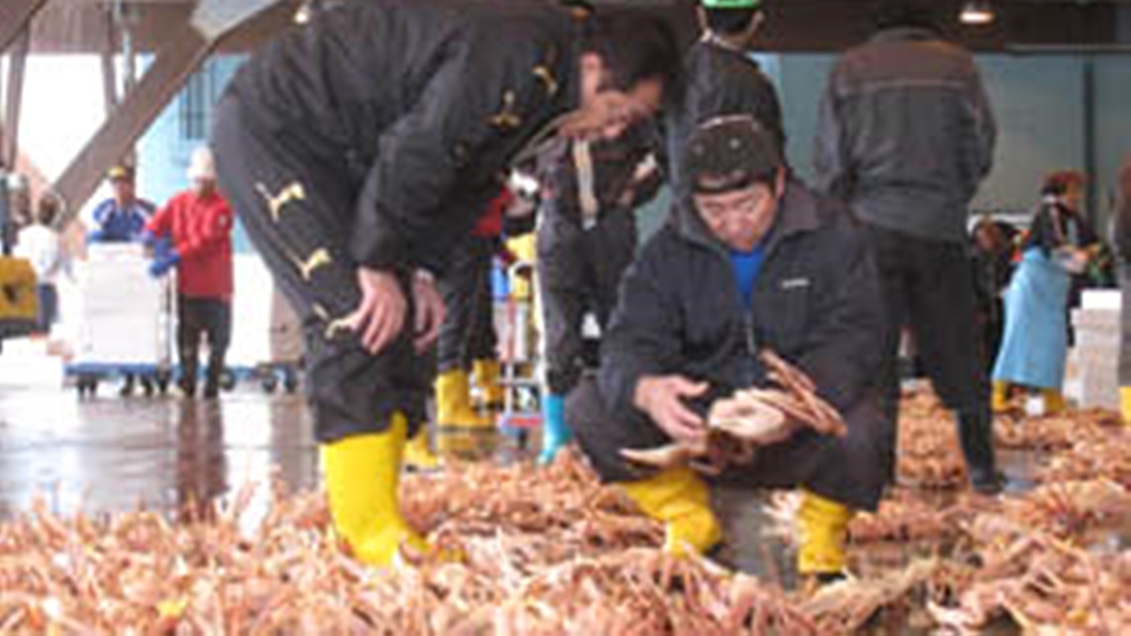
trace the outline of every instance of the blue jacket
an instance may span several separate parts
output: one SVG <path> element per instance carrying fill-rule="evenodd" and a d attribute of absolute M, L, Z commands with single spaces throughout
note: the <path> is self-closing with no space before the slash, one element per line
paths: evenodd
<path fill-rule="evenodd" d="M 87 238 L 92 242 L 142 242 L 146 224 L 156 211 L 155 204 L 142 199 L 137 199 L 128 208 L 120 209 L 115 199 L 111 198 L 102 202 L 93 212 L 94 227 Z"/>

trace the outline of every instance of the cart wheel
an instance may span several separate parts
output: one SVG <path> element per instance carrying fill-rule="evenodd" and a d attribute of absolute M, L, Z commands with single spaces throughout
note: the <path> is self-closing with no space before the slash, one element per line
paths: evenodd
<path fill-rule="evenodd" d="M 236 387 L 236 375 L 230 370 L 225 369 L 221 376 L 221 388 L 225 391 L 230 392 Z"/>
<path fill-rule="evenodd" d="M 268 371 L 261 379 L 260 384 L 263 391 L 268 394 L 272 394 L 276 392 L 278 385 L 278 379 L 273 372 Z"/>
<path fill-rule="evenodd" d="M 296 392 L 299 386 L 299 379 L 296 372 L 292 370 L 285 370 L 283 384 L 285 390 L 288 394 L 292 394 Z"/>

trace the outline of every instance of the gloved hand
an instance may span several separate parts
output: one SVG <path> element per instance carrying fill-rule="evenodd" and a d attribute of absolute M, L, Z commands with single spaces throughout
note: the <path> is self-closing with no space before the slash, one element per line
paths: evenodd
<path fill-rule="evenodd" d="M 181 260 L 180 256 L 175 249 L 168 248 L 164 255 L 159 255 L 155 257 L 149 268 L 149 274 L 155 278 L 160 278 L 165 276 L 171 268 L 175 267 Z"/>
<path fill-rule="evenodd" d="M 104 233 L 102 229 L 97 229 L 89 232 L 86 238 L 87 244 L 90 244 L 102 242 L 104 238 Z"/>

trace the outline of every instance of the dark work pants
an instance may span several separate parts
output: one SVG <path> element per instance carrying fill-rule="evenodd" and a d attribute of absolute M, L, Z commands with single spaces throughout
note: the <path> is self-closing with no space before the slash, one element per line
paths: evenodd
<path fill-rule="evenodd" d="M 182 385 L 188 389 L 195 389 L 197 377 L 199 356 L 199 346 L 203 337 L 207 339 L 209 350 L 206 391 L 212 393 L 218 389 L 225 362 L 226 353 L 230 343 L 231 327 L 231 306 L 229 300 L 221 299 L 191 298 L 181 295 L 178 299 L 178 322 L 177 335 L 179 359 L 182 371 Z"/>
<path fill-rule="evenodd" d="M 751 465 L 729 467 L 716 481 L 766 488 L 789 488 L 802 486 L 822 496 L 858 509 L 875 510 L 888 478 L 892 425 L 880 406 L 879 391 L 867 394 L 844 414 L 849 432 L 845 438 L 821 436 L 808 429 L 800 431 L 787 441 L 760 449 Z M 643 414 L 635 410 L 630 413 L 614 413 L 608 407 L 595 380 L 583 379 L 567 400 L 567 418 L 583 453 L 603 481 L 624 482 L 647 478 L 653 472 L 629 465 L 620 454 L 621 449 L 648 449 L 670 444 L 671 440 Z"/>
<path fill-rule="evenodd" d="M 985 471 L 993 470 L 994 460 L 988 374 L 981 351 L 982 339 L 977 327 L 973 264 L 967 244 L 928 240 L 871 225 L 868 229 L 879 272 L 884 298 L 886 319 L 881 384 L 885 389 L 885 401 L 889 416 L 898 421 L 899 397 L 898 349 L 903 328 L 909 328 L 915 340 L 925 373 L 945 406 L 957 413 L 963 450 L 970 468 Z"/>
<path fill-rule="evenodd" d="M 357 266 L 347 251 L 354 208 L 364 178 L 335 147 L 319 146 L 316 138 L 261 129 L 253 113 L 247 113 L 236 95 L 229 94 L 218 106 L 212 140 L 221 185 L 256 248 L 302 322 L 306 339 L 306 381 L 318 442 L 329 443 L 347 436 L 385 431 L 394 412 L 403 412 L 409 423 L 410 435 L 425 417 L 424 402 L 427 390 L 411 340 L 412 311 L 408 272 L 400 272 L 402 289 L 410 305 L 403 332 L 376 356 L 363 349 L 356 334 L 341 324 L 357 307 L 362 296 L 357 281 Z"/>
<path fill-rule="evenodd" d="M 444 301 L 447 313 L 440 331 L 438 346 L 438 361 L 440 373 L 455 369 L 469 369 L 475 360 L 497 358 L 491 278 L 492 259 L 498 239 L 472 236 L 467 239 L 464 247 L 455 253 L 447 271 L 437 279 L 437 288 Z"/>
<path fill-rule="evenodd" d="M 615 305 L 621 277 L 635 255 L 637 237 L 635 218 L 631 210 L 612 210 L 602 214 L 596 226 L 585 231 L 574 221 L 549 213 L 542 221 L 538 231 L 538 278 L 545 336 L 545 352 L 547 383 L 552 393 L 564 395 L 576 386 L 586 366 L 582 330 L 584 315 L 592 310 L 600 327 L 604 329 Z"/>

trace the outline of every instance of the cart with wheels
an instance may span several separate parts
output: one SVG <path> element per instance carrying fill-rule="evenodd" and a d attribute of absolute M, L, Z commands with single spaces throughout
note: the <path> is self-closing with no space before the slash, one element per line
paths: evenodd
<path fill-rule="evenodd" d="M 171 361 L 173 319 L 174 312 L 173 275 L 158 280 L 148 275 L 149 260 L 142 246 L 135 244 L 91 244 L 89 248 L 87 261 L 78 269 L 80 314 L 73 359 L 65 368 L 66 380 L 76 388 L 80 396 L 95 395 L 101 383 L 132 378 L 146 395 L 167 392 L 173 373 Z"/>

